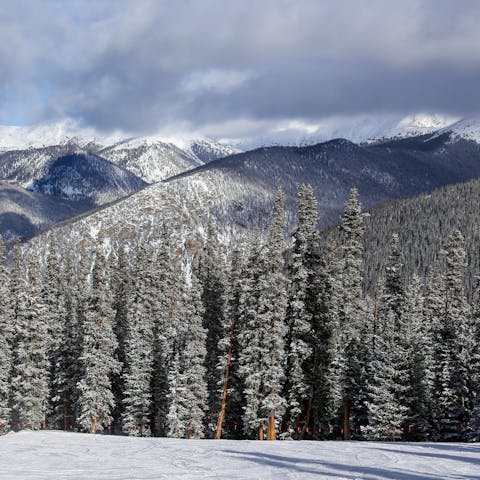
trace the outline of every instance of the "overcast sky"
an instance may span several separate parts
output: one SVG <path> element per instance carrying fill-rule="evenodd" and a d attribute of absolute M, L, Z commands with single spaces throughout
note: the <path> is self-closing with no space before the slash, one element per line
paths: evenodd
<path fill-rule="evenodd" d="M 213 136 L 225 136 L 288 124 L 308 125 L 332 116 L 348 117 L 369 114 L 406 114 L 414 112 L 438 112 L 455 116 L 468 115 L 480 111 L 480 0 L 268 0 L 1 0 L 0 8 L 0 124 L 27 124 L 73 117 L 84 125 L 107 131 L 116 130 L 145 134 L 163 130 L 197 130 Z"/>

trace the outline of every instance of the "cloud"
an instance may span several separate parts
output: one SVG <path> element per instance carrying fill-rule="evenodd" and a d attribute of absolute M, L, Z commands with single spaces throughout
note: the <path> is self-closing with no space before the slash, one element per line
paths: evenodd
<path fill-rule="evenodd" d="M 252 0 L 139 0 L 63 1 L 5 0 L 0 7 L 0 122 L 9 122 L 14 118 L 32 122 L 72 116 L 84 124 L 105 130 L 121 129 L 134 133 L 148 133 L 178 125 L 192 130 L 246 124 L 275 129 L 294 121 L 302 125 L 315 125 L 323 118 L 334 115 L 353 116 L 368 113 L 407 113 L 415 111 L 438 111 L 457 116 L 480 111 L 480 94 L 477 86 L 480 75 L 480 33 L 476 21 L 480 16 L 480 2 L 473 0 L 405 0 L 399 3 L 380 0 Z"/>

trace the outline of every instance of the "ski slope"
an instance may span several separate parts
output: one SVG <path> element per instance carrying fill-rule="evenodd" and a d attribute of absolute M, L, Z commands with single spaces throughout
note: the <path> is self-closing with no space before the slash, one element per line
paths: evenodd
<path fill-rule="evenodd" d="M 47 431 L 12 433 L 0 438 L 0 479 L 17 480 L 26 479 L 45 480 L 50 479 L 103 480 L 217 479 L 221 480 L 240 479 L 244 480 L 323 479 L 411 479 L 416 480 L 439 479 L 480 479 L 480 444 L 468 444 L 353 442 L 265 442 L 243 441 L 187 440 L 156 438 L 136 438 Z"/>

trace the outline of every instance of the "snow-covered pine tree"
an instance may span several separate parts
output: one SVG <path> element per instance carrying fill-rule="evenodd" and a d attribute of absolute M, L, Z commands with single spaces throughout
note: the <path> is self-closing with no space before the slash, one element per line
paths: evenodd
<path fill-rule="evenodd" d="M 426 316 L 424 307 L 423 286 L 418 276 L 414 274 L 405 294 L 404 320 L 406 327 L 406 343 L 409 347 L 406 353 L 408 369 L 408 388 L 406 394 L 408 411 L 405 421 L 405 439 L 410 440 L 426 440 L 431 431 L 432 393 L 433 372 L 432 367 L 432 332 Z"/>
<path fill-rule="evenodd" d="M 309 421 L 305 416 L 310 416 L 311 405 L 307 406 L 311 391 L 307 377 L 307 365 L 313 349 L 312 340 L 312 305 L 309 304 L 314 296 L 311 291 L 314 279 L 314 252 L 317 242 L 318 205 L 310 185 L 301 185 L 297 197 L 297 212 L 298 224 L 293 233 L 293 245 L 289 267 L 289 281 L 287 320 L 288 329 L 286 346 L 287 360 L 286 382 L 287 402 L 287 421 L 295 431 L 301 421 L 305 429 Z"/>
<path fill-rule="evenodd" d="M 44 306 L 42 302 L 40 272 L 40 266 L 37 259 L 32 260 L 28 269 L 28 279 L 22 264 L 20 247 L 17 243 L 15 250 L 15 256 L 12 271 L 12 293 L 14 297 L 14 319 L 15 323 L 14 344 L 14 359 L 11 384 L 12 423 L 14 429 L 38 429 L 45 423 L 48 395 L 47 325 Z"/>
<path fill-rule="evenodd" d="M 154 288 L 152 265 L 152 252 L 141 245 L 138 253 L 133 283 L 134 289 L 131 300 L 128 304 L 127 321 L 127 329 L 125 341 L 125 362 L 123 375 L 124 391 L 123 403 L 124 407 L 123 420 L 124 426 L 131 436 L 150 436 L 152 430 L 150 425 L 152 409 L 152 380 L 154 357 L 154 340 L 153 333 L 155 312 L 153 308 L 157 292 Z"/>
<path fill-rule="evenodd" d="M 464 291 L 464 276 L 466 264 L 466 255 L 463 236 L 458 229 L 454 229 L 450 235 L 445 253 L 446 264 L 445 281 L 445 301 L 436 336 L 435 370 L 436 374 L 436 404 L 440 410 L 436 420 L 440 425 L 440 436 L 444 439 L 463 439 L 465 425 L 468 421 L 470 410 L 470 369 L 469 365 L 473 335 L 470 310 Z"/>
<path fill-rule="evenodd" d="M 339 375 L 339 362 L 338 353 L 340 334 L 338 321 L 339 287 L 339 266 L 337 256 L 337 246 L 329 236 L 326 241 L 323 249 L 316 257 L 312 289 L 315 295 L 314 308 L 312 312 L 312 335 L 313 353 L 308 374 L 308 380 L 310 387 L 311 421 L 308 427 L 315 438 L 324 438 L 329 432 L 334 422 L 340 404 Z"/>
<path fill-rule="evenodd" d="M 477 276 L 472 309 L 472 314 L 474 330 L 473 345 L 471 359 L 471 366 L 472 376 L 471 380 L 472 398 L 472 410 L 468 427 L 472 430 L 469 436 L 469 440 L 480 441 L 480 276 Z"/>
<path fill-rule="evenodd" d="M 402 396 L 404 392 L 399 385 L 395 362 L 399 360 L 404 361 L 403 355 L 404 353 L 397 342 L 399 337 L 396 331 L 397 319 L 394 310 L 386 310 L 384 315 L 380 320 L 379 331 L 375 338 L 375 351 L 371 363 L 371 369 L 373 377 L 369 387 L 370 392 L 368 405 L 369 421 L 368 427 L 363 428 L 367 431 L 367 438 L 378 440 L 397 440 L 401 438 L 403 424 L 408 410 L 399 400 L 399 389 Z"/>
<path fill-rule="evenodd" d="M 49 248 L 47 256 L 46 269 L 42 286 L 42 298 L 46 313 L 47 353 L 49 362 L 49 402 L 48 423 L 67 430 L 70 424 L 70 414 L 71 404 L 68 392 L 70 379 L 66 363 L 66 345 L 67 341 L 65 291 L 59 257 L 57 240 L 54 233 L 49 233 Z"/>
<path fill-rule="evenodd" d="M 154 326 L 154 362 L 152 378 L 153 410 L 153 423 L 155 435 L 165 436 L 167 432 L 166 427 L 169 408 L 169 376 L 173 363 L 175 339 L 177 335 L 178 313 L 178 306 L 181 302 L 181 289 L 179 285 L 183 280 L 178 267 L 174 264 L 171 253 L 170 232 L 165 224 L 162 231 L 161 242 L 155 265 L 155 294 L 156 300 L 155 305 Z"/>
<path fill-rule="evenodd" d="M 245 400 L 243 419 L 243 424 L 245 435 L 250 438 L 258 433 L 259 438 L 263 439 L 264 427 L 266 420 L 260 411 L 261 396 L 262 394 L 261 359 L 264 354 L 257 313 L 259 307 L 260 289 L 258 288 L 264 256 L 260 242 L 260 236 L 257 232 L 253 239 L 242 277 L 241 287 L 239 320 L 242 326 L 238 335 L 239 347 L 239 373 L 243 381 L 244 387 L 243 395 Z"/>
<path fill-rule="evenodd" d="M 283 254 L 285 247 L 284 231 L 285 227 L 284 197 L 282 192 L 278 190 L 275 203 L 274 218 L 270 228 L 266 247 L 261 252 L 257 243 L 253 246 L 249 261 L 243 292 L 242 330 L 239 339 L 241 347 L 240 368 L 245 384 L 245 401 L 244 428 L 248 436 L 258 430 L 258 438 L 263 440 L 266 426 L 268 426 L 267 439 L 275 440 L 278 420 L 282 418 L 285 402 L 282 393 L 285 371 L 284 373 L 286 324 L 285 320 L 286 310 L 286 278 L 284 272 L 285 268 Z"/>
<path fill-rule="evenodd" d="M 385 281 L 378 310 L 377 331 L 373 338 L 370 369 L 371 376 L 370 393 L 368 402 L 369 424 L 367 429 L 369 438 L 389 440 L 401 439 L 405 419 L 408 408 L 406 397 L 409 382 L 407 333 L 403 315 L 406 301 L 402 277 L 402 263 L 398 235 L 393 233 L 390 252 L 385 271 Z"/>
<path fill-rule="evenodd" d="M 122 243 L 116 250 L 112 251 L 111 258 L 111 290 L 113 294 L 114 326 L 114 331 L 117 341 L 117 345 L 116 356 L 120 363 L 122 370 L 112 376 L 112 390 L 114 394 L 115 402 L 115 406 L 112 415 L 114 419 L 114 423 L 119 423 L 124 412 L 123 399 L 124 386 L 123 377 L 123 371 L 125 364 L 125 346 L 127 334 L 128 310 L 129 302 L 132 292 L 132 277 L 126 251 L 124 245 Z"/>
<path fill-rule="evenodd" d="M 182 321 L 178 328 L 177 349 L 175 360 L 169 377 L 170 381 L 170 391 L 169 396 L 170 404 L 168 416 L 169 429 L 168 435 L 172 437 L 189 438 L 202 438 L 204 434 L 203 421 L 208 405 L 208 397 L 205 362 L 207 333 L 202 324 L 203 312 L 203 307 L 201 299 L 201 290 L 196 275 L 192 272 L 190 287 L 185 289 L 181 299 Z"/>
<path fill-rule="evenodd" d="M 103 237 L 98 236 L 95 252 L 93 268 L 87 285 L 86 296 L 83 302 L 82 337 L 81 341 L 82 349 L 80 358 L 81 366 L 81 378 L 77 385 L 79 390 L 77 421 L 84 430 L 93 433 L 102 429 L 112 421 L 111 413 L 114 406 L 114 396 L 112 390 L 111 379 L 113 374 L 119 371 L 120 365 L 115 355 L 117 343 L 113 329 L 113 323 L 114 313 L 112 307 L 113 301 L 108 281 L 107 263 L 104 252 Z"/>
<path fill-rule="evenodd" d="M 220 355 L 219 342 L 225 329 L 226 293 L 225 261 L 221 252 L 216 227 L 212 219 L 208 219 L 207 236 L 199 271 L 199 276 L 202 286 L 202 298 L 204 309 L 203 325 L 207 332 L 207 349 L 206 360 L 208 395 L 208 407 L 207 422 L 209 434 L 216 432 L 218 416 L 221 408 L 222 392 L 218 387 L 219 377 L 217 367 Z"/>
<path fill-rule="evenodd" d="M 227 283 L 226 300 L 226 318 L 230 323 L 229 328 L 225 328 L 219 344 L 220 355 L 217 368 L 220 378 L 219 387 L 222 391 L 222 402 L 217 426 L 216 439 L 222 438 L 224 432 L 230 438 L 238 438 L 243 428 L 243 383 L 238 371 L 239 346 L 238 333 L 241 327 L 240 320 L 241 291 L 243 271 L 243 249 L 238 246 L 233 249 L 231 257 Z"/>
<path fill-rule="evenodd" d="M 10 379 L 12 364 L 12 350 L 13 332 L 14 326 L 11 305 L 11 298 L 9 288 L 9 270 L 6 263 L 5 252 L 5 246 L 2 238 L 0 235 L 0 436 L 5 433 L 9 422 L 10 414 L 10 406 L 9 402 L 10 388 Z"/>
<path fill-rule="evenodd" d="M 266 249 L 266 258 L 264 275 L 266 289 L 261 297 L 259 314 L 263 317 L 264 326 L 267 326 L 265 340 L 267 366 L 265 374 L 264 383 L 267 390 L 263 403 L 268 413 L 268 425 L 267 440 L 275 440 L 278 425 L 285 411 L 285 401 L 282 391 L 285 378 L 285 337 L 287 333 L 286 319 L 287 297 L 287 279 L 285 273 L 285 262 L 284 258 L 285 244 L 285 198 L 283 192 L 280 188 L 276 194 L 274 209 L 274 217 L 269 232 Z"/>
<path fill-rule="evenodd" d="M 358 192 L 356 188 L 352 188 L 349 198 L 345 205 L 345 209 L 340 222 L 340 231 L 342 239 L 343 260 L 342 269 L 341 298 L 339 312 L 339 320 L 342 333 L 341 347 L 342 359 L 342 378 L 341 382 L 343 401 L 343 434 L 345 439 L 349 439 L 351 434 L 351 416 L 358 416 L 356 410 L 358 406 L 357 401 L 360 389 L 365 381 L 362 377 L 366 372 L 365 358 L 362 358 L 365 351 L 365 339 L 361 335 L 365 330 L 362 325 L 366 318 L 365 307 L 362 290 L 363 270 L 362 265 L 363 250 L 364 218 L 358 198 Z"/>

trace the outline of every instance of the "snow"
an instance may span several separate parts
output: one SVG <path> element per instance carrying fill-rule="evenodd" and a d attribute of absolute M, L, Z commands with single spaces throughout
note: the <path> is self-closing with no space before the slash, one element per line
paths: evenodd
<path fill-rule="evenodd" d="M 256 148 L 260 146 L 280 144 L 287 145 L 311 144 L 329 140 L 333 138 L 345 138 L 354 142 L 363 142 L 395 137 L 404 137 L 432 133 L 443 128 L 450 128 L 459 118 L 433 113 L 417 113 L 405 116 L 394 114 L 367 114 L 344 116 L 340 115 L 325 117 L 315 122 L 308 122 L 298 119 L 281 121 L 268 125 L 261 125 L 247 132 L 235 131 L 232 138 L 222 138 L 215 134 L 213 138 L 198 131 L 174 130 L 175 126 L 152 135 L 144 136 L 134 136 L 129 132 L 117 131 L 108 133 L 98 131 L 91 127 L 82 127 L 76 120 L 69 118 L 56 122 L 27 126 L 0 126 L 0 151 L 72 143 L 83 146 L 92 142 L 105 147 L 118 145 L 119 149 L 134 149 L 140 147 L 149 147 L 161 144 L 170 144 L 191 154 L 194 143 L 203 143 L 211 148 L 229 153 L 235 153 L 245 149 Z M 241 150 L 231 146 L 236 144 Z M 258 131 L 264 132 L 258 135 Z"/>
<path fill-rule="evenodd" d="M 109 479 L 159 480 L 164 479 L 214 479 L 231 480 L 273 479 L 277 480 L 292 479 L 412 479 L 416 480 L 439 479 L 467 479 L 480 478 L 480 444 L 472 444 L 353 442 L 279 442 L 192 440 L 183 440 L 160 438 L 140 438 L 47 431 L 12 433 L 0 438 L 0 479 L 25 479 L 46 480 L 51 478 L 84 480 Z"/>
<path fill-rule="evenodd" d="M 433 138 L 442 134 L 446 133 L 450 133 L 452 140 L 455 140 L 459 138 L 470 140 L 480 143 L 480 116 L 474 116 L 460 120 L 453 124 L 439 130 L 438 131 Z"/>

